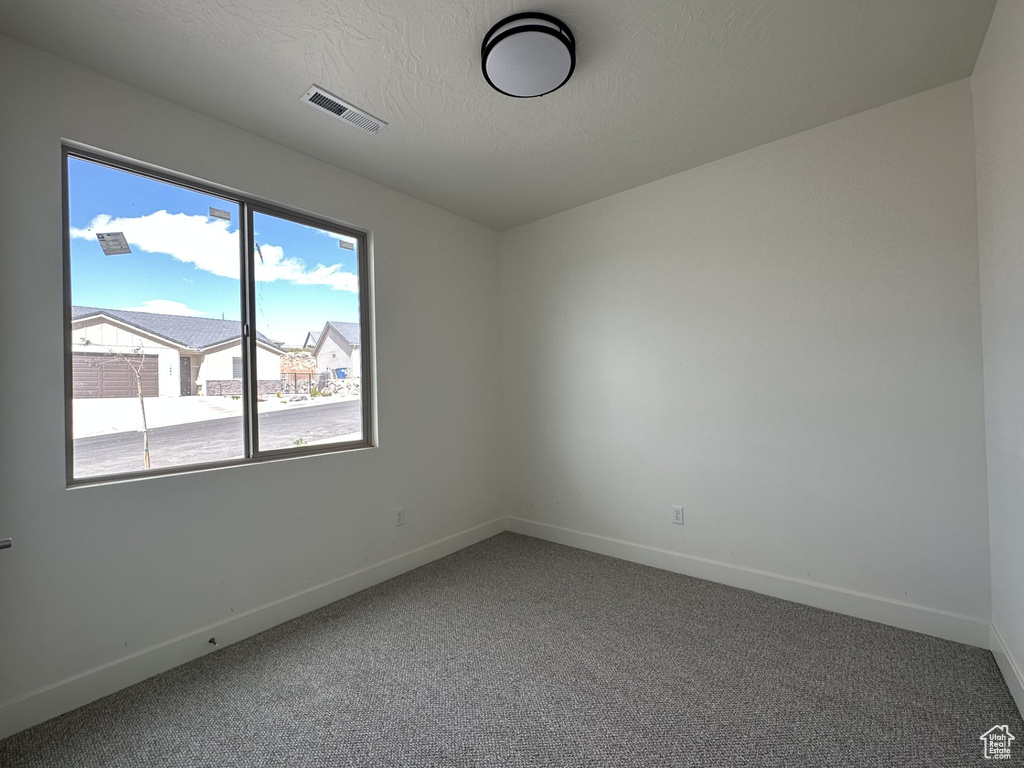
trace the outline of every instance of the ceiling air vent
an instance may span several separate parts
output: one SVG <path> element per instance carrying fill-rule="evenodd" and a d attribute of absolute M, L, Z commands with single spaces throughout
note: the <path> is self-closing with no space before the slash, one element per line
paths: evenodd
<path fill-rule="evenodd" d="M 376 133 L 387 124 L 339 98 L 319 87 L 314 85 L 302 96 L 302 101 L 330 114 L 339 119 L 371 133 Z"/>

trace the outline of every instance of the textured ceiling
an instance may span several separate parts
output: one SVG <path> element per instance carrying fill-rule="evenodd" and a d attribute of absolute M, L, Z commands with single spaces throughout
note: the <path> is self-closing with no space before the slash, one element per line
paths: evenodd
<path fill-rule="evenodd" d="M 5 0 L 0 5 L 0 32 L 500 230 L 520 224 L 970 75 L 996 0 L 409 0 Z M 570 25 L 578 42 L 578 64 L 573 79 L 558 92 L 536 100 L 514 100 L 490 90 L 480 74 L 479 44 L 489 27 L 507 14 L 536 9 L 559 16 Z M 299 98 L 313 82 L 390 123 L 380 134 L 366 134 L 302 104 Z"/>

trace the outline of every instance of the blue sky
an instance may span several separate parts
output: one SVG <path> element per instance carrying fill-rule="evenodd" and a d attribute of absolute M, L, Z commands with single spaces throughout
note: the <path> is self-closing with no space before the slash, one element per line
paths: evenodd
<path fill-rule="evenodd" d="M 71 157 L 68 168 L 72 303 L 76 305 L 231 319 L 240 318 L 239 273 L 239 206 L 224 199 Z M 256 261 L 257 329 L 270 338 L 291 345 L 301 345 L 308 330 L 321 330 L 326 320 L 358 322 L 357 244 L 350 250 L 340 247 L 338 239 L 353 242 L 348 238 L 257 212 L 254 216 L 255 240 L 260 246 Z M 133 253 L 105 256 L 95 235 L 101 232 L 123 232 Z M 231 212 L 230 222 L 210 216 L 211 207 Z"/>

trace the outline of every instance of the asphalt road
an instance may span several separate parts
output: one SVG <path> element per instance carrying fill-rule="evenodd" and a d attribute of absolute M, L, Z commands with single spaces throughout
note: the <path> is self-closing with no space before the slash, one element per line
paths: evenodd
<path fill-rule="evenodd" d="M 155 428 L 149 431 L 151 468 L 157 468 L 224 461 L 243 457 L 243 429 L 241 416 Z M 360 400 L 309 406 L 259 415 L 258 426 L 261 451 L 292 447 L 299 438 L 306 443 L 360 431 L 361 426 Z M 124 432 L 74 440 L 75 476 L 79 478 L 123 473 L 143 470 L 143 436 L 141 432 Z"/>

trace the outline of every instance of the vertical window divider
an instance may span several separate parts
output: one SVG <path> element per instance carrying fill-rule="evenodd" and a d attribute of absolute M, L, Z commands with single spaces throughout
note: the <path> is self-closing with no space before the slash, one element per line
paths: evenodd
<path fill-rule="evenodd" d="M 256 361 L 255 300 L 255 239 L 252 206 L 242 201 L 240 217 L 244 235 L 240 238 L 241 254 L 242 295 L 241 302 L 242 332 L 242 371 L 244 414 L 243 424 L 246 458 L 254 458 L 258 453 L 258 379 Z"/>

